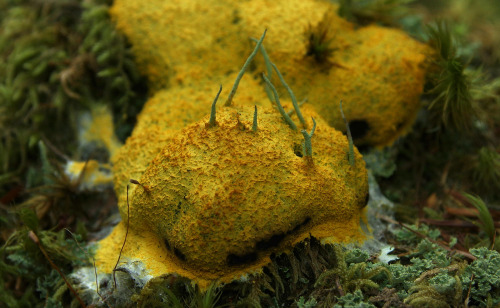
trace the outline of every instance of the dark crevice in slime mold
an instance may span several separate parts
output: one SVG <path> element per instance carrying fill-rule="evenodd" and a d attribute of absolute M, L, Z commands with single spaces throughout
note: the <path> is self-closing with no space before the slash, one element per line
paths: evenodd
<path fill-rule="evenodd" d="M 261 240 L 256 243 L 256 249 L 259 250 L 265 250 L 278 246 L 284 239 L 286 235 L 285 233 L 279 233 L 273 235 L 269 238 Z"/>
<path fill-rule="evenodd" d="M 252 252 L 243 255 L 229 254 L 226 259 L 226 263 L 230 266 L 237 266 L 241 265 L 255 262 L 257 259 L 257 254 L 256 252 Z"/>
<path fill-rule="evenodd" d="M 402 131 L 406 128 L 407 124 L 412 122 L 412 119 L 408 117 L 403 117 L 405 118 L 401 118 L 399 122 L 395 124 L 396 126 L 396 131 Z"/>
<path fill-rule="evenodd" d="M 360 139 L 366 136 L 370 128 L 370 127 L 367 121 L 363 120 L 352 120 L 349 122 L 349 126 L 352 134 L 353 139 Z"/>
<path fill-rule="evenodd" d="M 179 249 L 174 247 L 174 252 L 175 256 L 181 260 L 182 261 L 186 261 L 186 257 Z"/>
<path fill-rule="evenodd" d="M 363 208 L 367 206 L 369 201 L 369 193 L 367 192 L 366 194 L 364 203 L 362 207 Z"/>
<path fill-rule="evenodd" d="M 286 232 L 282 232 L 274 234 L 267 238 L 261 240 L 257 242 L 253 251 L 246 254 L 239 255 L 235 254 L 229 254 L 226 259 L 227 265 L 232 266 L 237 266 L 246 264 L 251 263 L 256 261 L 258 257 L 258 251 L 263 251 L 279 246 L 286 236 L 294 233 L 307 224 L 311 221 L 311 217 L 306 217 L 302 222 L 296 225 L 290 230 Z"/>
<path fill-rule="evenodd" d="M 169 250 L 170 252 L 171 248 L 171 247 L 168 241 L 168 239 L 167 241 L 165 238 L 164 243 L 168 251 Z"/>
<path fill-rule="evenodd" d="M 299 144 L 294 144 L 293 150 L 295 155 L 298 157 L 303 157 L 302 148 L 303 147 Z"/>
<path fill-rule="evenodd" d="M 311 218 L 310 217 L 306 217 L 301 223 L 295 226 L 292 230 L 287 232 L 287 234 L 290 234 L 297 231 L 302 227 L 304 226 L 311 221 Z"/>

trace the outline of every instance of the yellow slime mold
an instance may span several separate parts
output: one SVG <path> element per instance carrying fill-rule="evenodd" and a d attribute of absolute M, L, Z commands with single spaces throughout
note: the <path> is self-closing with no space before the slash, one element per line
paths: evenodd
<path fill-rule="evenodd" d="M 241 36 L 242 30 L 238 23 L 239 17 L 233 6 L 235 2 L 231 0 L 173 1 L 156 0 L 152 1 L 132 1 L 127 0 L 115 2 L 110 12 L 116 23 L 118 28 L 128 36 L 133 45 L 139 68 L 149 78 L 151 87 L 155 91 L 170 86 L 191 84 L 209 76 L 219 76 L 238 67 L 249 46 L 248 36 Z M 263 29 L 258 29 L 257 34 L 261 33 Z"/>
<path fill-rule="evenodd" d="M 411 38 L 402 31 L 373 25 L 356 29 L 353 25 L 335 14 L 337 7 L 322 1 L 311 1 L 293 0 L 273 1 L 272 6 L 263 0 L 254 0 L 240 4 L 239 12 L 242 17 L 241 22 L 248 33 L 253 33 L 264 27 L 269 31 L 266 48 L 272 60 L 279 65 L 285 77 L 299 99 L 306 98 L 313 104 L 320 115 L 333 127 L 345 131 L 345 125 L 338 110 L 338 101 L 342 98 L 344 111 L 357 145 L 366 144 L 378 146 L 390 145 L 402 134 L 406 133 L 413 122 L 419 107 L 420 97 L 425 82 L 426 56 L 431 52 L 429 47 Z M 311 52 L 311 35 L 331 50 L 319 61 Z M 319 39 L 324 34 L 324 39 Z"/>
<path fill-rule="evenodd" d="M 192 279 L 204 288 L 212 281 L 227 282 L 258 270 L 270 261 L 271 253 L 286 250 L 311 235 L 329 242 L 349 242 L 363 240 L 359 225 L 367 198 L 367 174 L 361 155 L 355 150 L 355 166 L 348 163 L 348 142 L 344 135 L 330 127 L 310 109 L 303 107 L 303 113 L 308 119 L 309 132 L 313 126 L 310 117 L 316 118 L 317 126 L 312 139 L 313 158 L 304 156 L 302 151 L 303 135 L 297 130 L 292 130 L 275 109 L 258 108 L 258 130 L 252 131 L 254 109 L 246 107 L 222 107 L 217 110 L 216 126 L 210 127 L 208 117 L 188 126 L 161 145 L 161 149 L 138 180 L 143 185 L 135 185 L 130 192 L 130 232 L 122 256 L 143 261 L 153 277 L 168 273 L 177 273 Z M 99 266 L 109 272 L 113 269 L 117 256 L 124 238 L 125 229 L 122 222 L 107 239 L 102 240 L 97 255 Z M 119 207 L 125 222 L 127 211 L 126 204 L 122 202 Z M 142 120 L 149 116 L 141 113 Z M 147 151 L 148 143 L 142 149 Z"/>
<path fill-rule="evenodd" d="M 236 72 L 227 76 L 223 76 L 215 82 L 211 80 L 204 80 L 191 87 L 174 87 L 156 92 L 146 103 L 141 113 L 138 117 L 138 122 L 131 136 L 127 140 L 125 145 L 112 157 L 115 188 L 123 205 L 126 200 L 125 191 L 130 178 L 138 179 L 152 160 L 165 144 L 177 134 L 179 130 L 194 122 L 199 121 L 208 113 L 219 83 L 230 84 L 235 80 Z M 244 86 L 239 88 L 233 104 L 246 106 L 261 105 L 269 106 L 270 105 L 262 86 L 254 79 L 246 78 Z M 221 97 L 227 97 L 230 90 L 228 86 L 222 90 Z"/>
<path fill-rule="evenodd" d="M 138 118 L 138 123 L 132 135 L 113 158 L 115 187 L 123 220 L 105 240 L 101 241 L 97 252 L 98 266 L 108 272 L 112 271 L 124 240 L 127 222 L 130 228 L 122 257 L 141 261 L 153 277 L 174 273 L 193 279 L 203 290 L 213 281 L 224 283 L 261 270 L 269 262 L 271 254 L 287 251 L 306 237 L 313 236 L 325 242 L 350 242 L 363 240 L 360 224 L 368 195 L 367 173 L 361 155 L 354 149 L 354 164 L 349 163 L 349 146 L 346 137 L 331 126 L 343 130 L 344 126 L 338 107 L 339 100 L 344 99 L 344 111 L 359 142 L 382 146 L 389 144 L 411 124 L 418 107 L 418 97 L 422 91 L 427 47 L 411 39 L 400 31 L 373 26 L 357 29 L 350 23 L 335 15 L 336 7 L 329 2 L 309 0 L 269 1 L 254 0 L 241 2 L 212 0 L 158 1 L 116 0 L 111 12 L 119 28 L 131 39 L 141 69 L 150 78 L 153 94 Z M 249 45 L 248 37 L 260 33 L 265 26 L 269 32 L 266 47 L 273 63 L 278 63 L 287 81 L 299 99 L 308 98 L 311 104 L 301 108 L 307 123 L 294 131 L 275 110 L 264 106 L 268 104 L 259 74 L 264 70 L 264 61 L 257 62 L 252 78 L 246 78 L 231 105 L 217 108 L 215 125 L 209 124 L 208 112 L 218 83 L 229 84 Z M 311 35 L 323 32 L 332 39 L 329 53 L 322 58 L 311 54 Z M 312 131 L 312 156 L 305 149 L 302 128 Z M 130 177 L 141 183 L 132 187 L 128 208 L 126 190 Z M 253 129 L 254 105 L 258 105 L 257 130 Z M 290 111 L 292 103 L 286 102 L 285 109 Z"/>
<path fill-rule="evenodd" d="M 111 13 L 118 26 L 131 40 L 142 71 L 148 76 L 155 91 L 165 86 L 188 85 L 193 87 L 196 82 L 215 76 L 225 75 L 239 65 L 239 61 L 249 45 L 248 37 L 256 36 L 266 27 L 269 32 L 266 47 L 272 60 L 279 64 L 289 84 L 294 90 L 299 100 L 307 98 L 315 107 L 319 114 L 333 127 L 344 131 L 344 124 L 337 107 L 340 99 L 344 100 L 344 112 L 349 121 L 357 144 L 381 146 L 389 145 L 410 127 L 419 108 L 419 97 L 423 90 L 426 67 L 425 60 L 430 48 L 411 38 L 402 31 L 372 25 L 356 29 L 354 25 L 336 15 L 337 6 L 328 1 L 312 0 L 280 0 L 272 1 L 258 0 L 244 1 L 196 0 L 174 1 L 152 0 L 147 2 L 134 0 L 116 0 Z M 321 57 L 311 55 L 311 36 L 322 37 L 330 51 Z M 264 67 L 261 60 L 258 73 L 263 71 Z"/>
<path fill-rule="evenodd" d="M 343 134 L 328 126 L 309 106 L 304 106 L 303 113 L 307 118 L 302 131 L 295 129 L 291 119 L 286 121 L 272 108 L 260 107 L 250 108 L 248 102 L 263 101 L 256 81 L 249 79 L 232 103 L 218 109 L 212 108 L 211 115 L 182 128 L 188 122 L 199 116 L 198 111 L 207 99 L 203 83 L 199 86 L 202 92 L 189 87 L 178 87 L 158 92 L 145 106 L 132 136 L 114 158 L 115 187 L 119 198 L 119 208 L 123 220 L 106 239 L 101 241 L 96 255 L 98 266 L 106 272 L 113 270 L 119 251 L 124 258 L 141 261 L 152 277 L 173 273 L 188 277 L 204 289 L 213 281 L 224 283 L 259 271 L 270 262 L 271 253 L 286 251 L 307 237 L 314 236 L 326 242 L 351 242 L 365 239 L 359 227 L 368 196 L 367 175 L 364 162 L 356 149 L 352 152 Z M 135 185 L 130 192 L 130 205 L 125 190 L 127 174 L 136 178 Z M 121 251 L 126 233 L 128 238 Z M 289 110 L 291 103 L 284 105 Z"/>

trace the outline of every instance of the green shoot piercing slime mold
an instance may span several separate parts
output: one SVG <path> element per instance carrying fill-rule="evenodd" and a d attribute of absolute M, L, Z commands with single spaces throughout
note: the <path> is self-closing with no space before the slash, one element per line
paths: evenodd
<path fill-rule="evenodd" d="M 142 261 L 152 277 L 175 272 L 191 279 L 204 289 L 213 281 L 224 283 L 257 272 L 270 262 L 270 254 L 286 251 L 307 237 L 313 236 L 325 242 L 351 242 L 365 239 L 359 227 L 368 195 L 367 175 L 364 162 L 356 148 L 351 154 L 348 140 L 342 133 L 332 128 L 309 106 L 303 106 L 302 113 L 305 119 L 302 130 L 293 123 L 296 117 L 282 116 L 272 108 L 248 106 L 238 99 L 239 91 L 233 104 L 230 98 L 224 107 L 215 108 L 216 98 L 212 106 L 212 114 L 181 129 L 166 127 L 157 122 L 155 109 L 145 106 L 134 134 L 120 150 L 114 159 L 115 186 L 119 197 L 119 206 L 123 220 L 106 239 L 101 241 L 96 255 L 98 267 L 107 272 L 112 271 L 124 240 L 128 221 L 130 230 L 121 257 Z M 126 202 L 126 174 L 132 174 L 140 184 L 131 188 L 129 209 Z M 196 87 L 186 87 L 179 92 L 191 93 L 193 102 L 202 95 Z M 254 93 L 260 90 L 250 82 L 248 86 Z M 290 108 L 290 102 L 283 102 L 284 108 Z M 354 154 L 353 163 L 349 163 L 349 156 Z M 253 52 L 258 50 L 264 34 Z M 280 109 L 279 99 L 276 94 L 276 102 Z M 209 110 L 209 104 L 201 103 Z"/>
<path fill-rule="evenodd" d="M 116 0 L 111 10 L 111 14 L 119 30 L 123 31 L 132 42 L 139 67 L 150 80 L 150 86 L 155 92 L 167 86 L 171 89 L 181 86 L 196 87 L 200 81 L 212 80 L 211 86 L 220 83 L 219 76 L 225 76 L 239 66 L 250 45 L 248 38 L 260 34 L 265 27 L 270 31 L 265 45 L 269 56 L 280 68 L 299 101 L 307 100 L 331 127 L 344 131 L 345 126 L 338 110 L 338 103 L 341 98 L 344 102 L 343 107 L 357 145 L 367 145 L 380 147 L 392 144 L 397 138 L 409 130 L 419 109 L 420 96 L 423 90 L 428 55 L 432 52 L 430 47 L 413 39 L 401 30 L 371 25 L 360 28 L 335 14 L 338 7 L 330 1 L 318 0 L 260 0 L 242 1 L 220 0 L 193 0 L 175 1 L 151 0 L 146 2 L 135 0 Z M 260 56 L 256 60 L 257 74 L 267 70 Z M 204 106 L 200 111 L 207 112 Z M 266 100 L 254 100 L 258 103 Z"/>

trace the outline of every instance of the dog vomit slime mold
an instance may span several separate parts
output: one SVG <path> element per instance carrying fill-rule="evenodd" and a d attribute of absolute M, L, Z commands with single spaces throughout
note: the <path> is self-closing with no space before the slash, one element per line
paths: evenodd
<path fill-rule="evenodd" d="M 180 131 L 176 137 L 166 142 L 138 180 L 142 185 L 134 185 L 130 191 L 130 230 L 122 256 L 143 261 L 153 276 L 175 273 L 191 278 L 203 288 L 213 281 L 227 282 L 258 270 L 270 262 L 271 253 L 284 251 L 311 235 L 327 242 L 349 242 L 363 240 L 363 235 L 359 227 L 368 192 L 366 169 L 361 156 L 356 149 L 354 166 L 350 165 L 348 159 L 349 145 L 345 135 L 329 127 L 315 112 L 302 108 L 308 119 L 315 118 L 317 125 L 312 139 L 313 157 L 303 156 L 301 145 L 304 139 L 300 131 L 291 129 L 275 109 L 258 108 L 258 129 L 252 131 L 254 108 L 238 107 L 222 107 L 217 110 L 216 125 L 210 128 L 208 116 Z M 108 238 L 101 241 L 97 256 L 99 265 L 108 272 L 112 271 L 124 238 L 127 209 L 122 201 L 120 208 L 123 220 Z M 313 128 L 310 119 L 307 127 Z"/>
<path fill-rule="evenodd" d="M 327 242 L 350 242 L 363 240 L 365 235 L 359 228 L 368 196 L 367 173 L 363 159 L 356 149 L 352 150 L 346 136 L 330 127 L 310 106 L 303 106 L 302 113 L 306 118 L 300 131 L 292 122 L 295 115 L 287 121 L 272 107 L 250 107 L 242 102 L 256 97 L 243 95 L 242 100 L 217 108 L 214 103 L 211 114 L 181 129 L 158 125 L 158 111 L 146 106 L 141 113 L 136 130 L 114 159 L 115 187 L 117 191 L 122 221 L 107 238 L 101 241 L 96 255 L 98 266 L 106 272 L 112 272 L 118 255 L 133 261 L 140 260 L 152 277 L 175 273 L 191 279 L 203 289 L 213 282 L 224 283 L 257 272 L 270 262 L 271 254 L 286 251 L 307 237 L 313 236 Z M 126 185 L 125 176 L 128 172 L 138 176 L 128 196 L 123 189 Z M 190 92 L 194 100 L 200 95 L 195 89 L 176 92 L 185 94 L 178 99 L 185 100 Z M 250 81 L 248 85 L 253 92 L 260 90 Z M 136 157 L 138 147 L 144 155 Z M 292 104 L 284 103 L 287 110 Z M 127 240 L 121 251 L 126 234 Z"/>
<path fill-rule="evenodd" d="M 203 289 L 212 282 L 225 283 L 260 271 L 269 262 L 272 254 L 290 251 L 294 245 L 311 235 L 325 242 L 360 242 L 366 236 L 360 229 L 368 196 L 367 174 L 364 161 L 356 148 L 351 153 L 348 139 L 340 132 L 345 126 L 337 104 L 343 98 L 346 116 L 354 124 L 364 123 L 370 129 L 360 141 L 375 145 L 389 144 L 410 124 L 418 106 L 418 96 L 422 90 L 426 47 L 398 31 L 373 26 L 357 29 L 348 22 L 332 14 L 328 30 L 334 37 L 333 52 L 325 65 L 320 66 L 307 56 L 307 29 L 317 29 L 336 7 L 325 1 L 277 1 L 267 6 L 257 0 L 241 2 L 226 1 L 138 2 L 117 0 L 111 12 L 120 28 L 131 39 L 142 70 L 149 76 L 153 95 L 140 114 L 133 134 L 113 158 L 114 179 L 122 221 L 107 238 L 101 241 L 96 255 L 99 268 L 109 273 L 113 271 L 129 225 L 127 241 L 121 253 L 121 258 L 141 261 L 152 277 L 175 273 L 191 279 Z M 232 104 L 217 105 L 215 122 L 210 122 L 208 115 L 215 85 L 222 81 L 224 85 L 224 96 L 249 43 L 248 37 L 255 35 L 260 27 L 269 29 L 268 55 L 283 69 L 285 79 L 298 94 L 299 100 L 308 96 L 310 103 L 301 107 L 306 122 L 301 124 L 294 113 L 291 118 L 301 126 L 295 129 L 274 109 L 269 106 L 259 73 L 265 70 L 262 59 L 257 59 L 251 77 L 244 80 Z M 139 183 L 130 187 L 128 207 L 126 189 L 130 177 Z M 279 14 L 278 7 L 286 7 L 289 13 Z M 285 110 L 291 110 L 291 102 L 284 102 Z"/>
<path fill-rule="evenodd" d="M 116 0 L 110 12 L 119 29 L 125 33 L 132 43 L 141 71 L 149 77 L 151 88 L 155 91 L 165 86 L 192 85 L 204 79 L 224 75 L 238 67 L 249 45 L 248 39 L 267 28 L 270 33 L 265 45 L 270 58 L 277 64 L 299 100 L 307 99 L 328 124 L 338 130 L 345 130 L 344 122 L 338 111 L 338 99 L 344 100 L 343 107 L 357 145 L 367 145 L 381 147 L 390 145 L 400 136 L 408 132 L 420 107 L 420 97 L 422 93 L 428 64 L 426 60 L 431 51 L 428 46 L 413 39 L 401 30 L 372 25 L 358 27 L 337 15 L 338 6 L 331 1 L 317 0 L 261 0 L 241 1 L 219 0 L 191 0 L 175 1 L 151 0 L 146 2 L 135 0 Z M 257 58 L 257 74 L 266 70 L 262 60 Z"/>

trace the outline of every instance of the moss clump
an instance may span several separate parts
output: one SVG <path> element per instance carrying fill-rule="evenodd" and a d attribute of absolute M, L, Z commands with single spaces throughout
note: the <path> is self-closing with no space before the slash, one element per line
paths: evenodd
<path fill-rule="evenodd" d="M 461 277 L 463 284 L 464 291 L 471 287 L 471 293 L 470 298 L 481 306 L 484 307 L 493 307 L 500 304 L 500 254 L 494 250 L 489 250 L 486 248 L 481 248 L 477 249 L 471 249 L 471 253 L 477 258 L 466 268 Z"/>
<path fill-rule="evenodd" d="M 472 120 L 476 112 L 474 107 L 470 90 L 471 84 L 469 79 L 465 72 L 465 61 L 460 58 L 457 54 L 455 39 L 446 23 L 438 23 L 434 26 L 430 26 L 428 29 L 431 44 L 437 53 L 435 63 L 439 69 L 437 73 L 433 76 L 435 87 L 429 92 L 436 95 L 435 99 L 431 102 L 428 108 L 432 111 L 434 116 L 442 118 L 437 122 L 447 127 L 460 131 L 470 129 L 472 124 Z"/>
<path fill-rule="evenodd" d="M 144 83 L 137 72 L 130 49 L 123 35 L 117 33 L 108 16 L 108 1 L 44 1 L 22 0 L 17 1 L 1 1 L 0 6 L 0 191 L 2 247 L 0 251 L 0 303 L 10 307 L 56 306 L 62 303 L 69 304 L 68 286 L 39 249 L 43 247 L 54 263 L 67 276 L 73 267 L 85 264 L 85 257 L 74 241 L 62 228 L 67 227 L 82 235 L 86 234 L 87 220 L 93 220 L 91 228 L 99 228 L 100 224 L 95 218 L 97 208 L 102 209 L 103 194 L 81 193 L 78 179 L 69 179 L 62 168 L 52 161 L 55 153 L 64 159 L 87 159 L 88 155 L 77 150 L 77 116 L 97 105 L 106 104 L 120 116 L 115 118 L 122 138 L 130 131 L 135 119 L 132 115 L 141 107 L 145 92 Z M 28 235 L 29 230 L 37 236 L 41 246 L 37 246 Z M 24 215 L 26 207 L 37 214 Z"/>
<path fill-rule="evenodd" d="M 110 105 L 112 110 L 117 114 L 116 120 L 119 134 L 122 138 L 131 131 L 131 125 L 134 121 L 132 115 L 136 113 L 144 100 L 144 85 L 135 67 L 132 55 L 124 37 L 116 32 L 108 17 L 108 5 L 89 2 L 82 4 L 77 1 L 56 1 L 48 3 L 37 1 L 23 0 L 2 3 L 0 21 L 0 196 L 16 184 L 24 185 L 27 176 L 26 171 L 37 163 L 36 159 L 38 150 L 36 146 L 39 140 L 50 141 L 63 153 L 75 152 L 77 113 L 88 109 L 97 102 Z"/>

